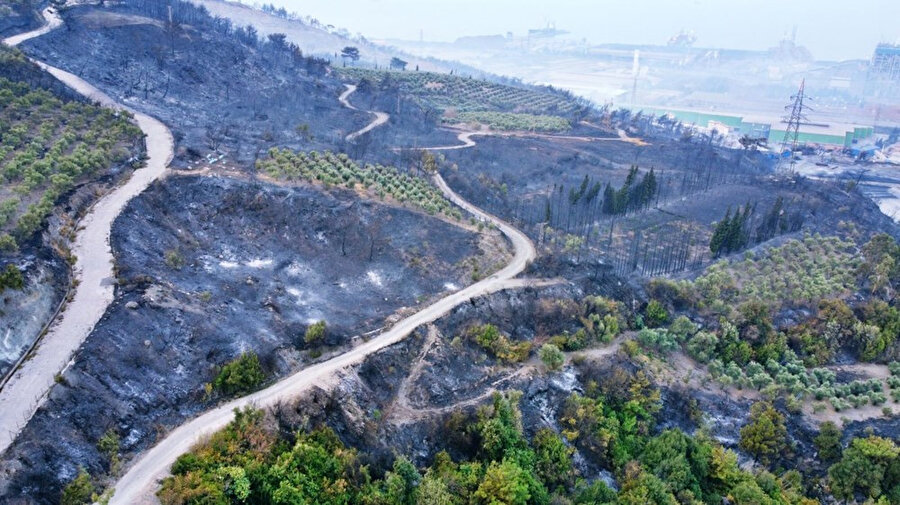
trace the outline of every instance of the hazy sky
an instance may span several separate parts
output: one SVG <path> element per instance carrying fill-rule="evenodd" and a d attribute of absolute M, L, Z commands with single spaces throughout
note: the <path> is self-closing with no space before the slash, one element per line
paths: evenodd
<path fill-rule="evenodd" d="M 531 28 L 542 27 L 548 22 L 595 43 L 611 42 L 664 44 L 670 37 L 683 29 L 695 31 L 698 46 L 721 48 L 764 49 L 771 47 L 797 24 L 799 42 L 807 46 L 817 59 L 869 58 L 877 42 L 897 42 L 900 37 L 900 0 L 513 0 L 264 0 L 271 3 L 372 38 L 393 38 L 418 39 L 420 28 L 426 40 L 451 41 L 460 36 L 505 33 L 509 31 L 520 34 Z"/>

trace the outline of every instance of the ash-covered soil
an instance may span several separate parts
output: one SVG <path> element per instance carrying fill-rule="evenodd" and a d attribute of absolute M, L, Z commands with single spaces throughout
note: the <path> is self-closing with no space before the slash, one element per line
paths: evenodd
<path fill-rule="evenodd" d="M 528 437 L 544 427 L 560 432 L 559 416 L 572 392 L 584 394 L 592 382 L 613 397 L 623 378 L 642 370 L 660 390 L 661 402 L 654 433 L 674 427 L 691 434 L 701 430 L 726 447 L 737 452 L 742 464 L 754 464 L 738 445 L 741 428 L 746 424 L 751 400 L 726 396 L 721 392 L 667 383 L 642 362 L 627 355 L 615 342 L 576 353 L 584 358 L 571 360 L 561 371 L 548 373 L 534 357 L 523 363 L 506 365 L 491 358 L 469 338 L 453 341 L 472 324 L 491 322 L 512 340 L 529 340 L 538 346 L 549 336 L 577 325 L 566 306 L 599 286 L 578 287 L 566 284 L 543 288 L 495 293 L 459 307 L 430 327 L 418 329 L 412 336 L 369 357 L 364 363 L 348 371 L 332 391 L 316 390 L 272 412 L 280 430 L 288 436 L 298 429 L 310 429 L 324 424 L 334 429 L 344 442 L 364 452 L 375 473 L 388 469 L 397 455 L 405 455 L 419 465 L 429 465 L 436 453 L 445 449 L 455 458 L 474 457 L 477 445 L 469 428 L 475 421 L 479 407 L 491 404 L 493 392 L 521 391 L 522 424 Z M 824 475 L 826 469 L 814 458 L 817 429 L 799 416 L 787 416 L 789 450 L 779 456 L 778 464 L 796 466 L 811 475 Z M 889 418 L 853 423 L 845 427 L 844 440 L 870 432 L 895 439 L 900 429 L 900 415 Z M 604 464 L 576 443 L 573 463 L 588 480 L 602 479 L 615 487 L 614 476 Z M 775 404 L 783 413 L 786 408 L 782 401 Z"/>
<path fill-rule="evenodd" d="M 411 337 L 368 358 L 364 363 L 347 372 L 333 391 L 315 390 L 291 405 L 285 405 L 273 413 L 284 433 L 325 424 L 334 429 L 344 442 L 368 454 L 376 472 L 389 467 L 396 455 L 403 454 L 418 464 L 429 464 L 436 453 L 445 450 L 455 457 L 472 457 L 477 447 L 468 426 L 475 422 L 478 407 L 491 404 L 493 393 L 514 390 L 523 392 L 520 404 L 526 436 L 532 437 L 537 430 L 547 427 L 560 432 L 559 415 L 572 392 L 583 394 L 592 380 L 607 390 L 623 377 L 636 373 L 642 367 L 618 349 L 618 341 L 582 352 L 586 359 L 571 362 L 558 372 L 547 372 L 535 356 L 523 363 L 506 365 L 487 355 L 470 337 L 453 342 L 473 324 L 492 323 L 513 341 L 531 340 L 537 348 L 550 336 L 574 328 L 579 323 L 573 313 L 586 289 L 568 283 L 549 287 L 502 292 L 479 298 L 458 308 L 428 328 L 419 328 Z M 702 392 L 672 391 L 662 387 L 663 408 L 657 430 L 675 426 L 692 433 L 702 425 L 702 414 L 691 417 L 691 411 L 707 414 L 709 433 L 733 449 L 748 405 Z M 589 453 L 576 450 L 573 460 L 583 475 L 613 483 L 611 473 Z"/>
<path fill-rule="evenodd" d="M 84 78 L 121 103 L 157 118 L 172 128 L 176 143 L 174 166 L 183 168 L 209 154 L 223 152 L 238 166 L 250 165 L 260 153 L 275 145 L 307 149 L 323 149 L 341 145 L 346 134 L 363 127 L 370 120 L 367 113 L 344 108 L 336 99 L 344 87 L 322 60 L 307 57 L 284 44 L 265 39 L 253 40 L 244 32 L 238 33 L 225 19 L 215 19 L 190 4 L 174 5 L 175 26 L 168 29 L 166 5 L 155 2 L 136 2 L 128 1 L 105 7 L 78 6 L 62 10 L 65 27 L 27 42 L 22 47 L 29 55 Z M 305 132 L 297 129 L 302 125 L 309 126 Z"/>
<path fill-rule="evenodd" d="M 87 181 L 61 197 L 43 230 L 21 245 L 19 252 L 9 255 L 2 259 L 16 265 L 23 274 L 25 285 L 22 290 L 7 290 L 0 294 L 0 376 L 8 372 L 13 365 L 31 345 L 54 314 L 68 291 L 70 280 L 69 267 L 67 263 L 68 245 L 74 237 L 73 229 L 77 226 L 77 221 L 89 210 L 90 206 L 132 173 L 132 167 L 120 164 L 111 167 L 99 175 L 96 179 Z M 142 145 L 136 155 L 143 151 Z"/>
<path fill-rule="evenodd" d="M 27 496 L 36 503 L 55 502 L 60 486 L 74 477 L 80 464 L 95 474 L 109 470 L 95 443 L 109 427 L 121 433 L 124 459 L 152 444 L 160 434 L 210 405 L 202 385 L 214 378 L 217 367 L 246 351 L 257 351 L 266 371 L 274 378 L 307 365 L 312 359 L 302 336 L 310 323 L 320 319 L 328 321 L 327 347 L 347 343 L 349 337 L 381 326 L 396 309 L 416 304 L 417 300 L 471 282 L 467 259 L 480 253 L 480 236 L 445 221 L 401 208 L 350 198 L 347 192 L 326 193 L 311 187 L 284 187 L 221 177 L 173 176 L 155 184 L 132 201 L 114 225 L 112 236 L 120 285 L 115 300 L 53 389 L 47 403 L 39 410 L 3 458 L 0 474 L 0 496 Z"/>
<path fill-rule="evenodd" d="M 44 1 L 28 0 L 29 1 L 3 0 L 0 3 L 0 39 L 35 29 L 41 25 L 41 19 L 37 12 L 48 2 Z"/>

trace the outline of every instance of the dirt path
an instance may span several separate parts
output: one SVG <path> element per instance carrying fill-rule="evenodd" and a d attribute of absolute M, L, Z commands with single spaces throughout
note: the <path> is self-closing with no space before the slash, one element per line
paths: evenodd
<path fill-rule="evenodd" d="M 571 140 L 587 142 L 624 142 L 642 146 L 648 144 L 637 138 L 628 137 L 626 132 L 622 130 L 618 131 L 619 137 L 599 137 L 579 136 L 546 134 L 529 132 L 509 132 L 484 130 L 482 131 L 462 131 L 457 135 L 457 139 L 462 143 L 457 145 L 416 148 L 395 148 L 396 151 L 407 149 L 417 149 L 435 151 L 464 149 L 473 147 L 477 145 L 472 136 L 495 136 L 505 138 L 511 138 L 515 137 L 524 138 L 539 138 L 551 140 Z"/>
<path fill-rule="evenodd" d="M 59 314 L 32 354 L 11 376 L 0 392 L 0 454 L 9 446 L 40 405 L 45 401 L 47 393 L 54 383 L 54 377 L 68 365 L 71 357 L 91 331 L 113 299 L 115 282 L 112 253 L 109 239 L 112 223 L 131 198 L 139 194 L 152 182 L 165 174 L 167 166 L 173 154 L 173 139 L 167 127 L 155 119 L 140 113 L 134 113 L 134 119 L 146 135 L 147 159 L 145 167 L 135 171 L 130 178 L 97 201 L 78 225 L 78 233 L 71 250 L 77 259 L 73 268 L 75 291 L 67 306 Z M 79 93 L 108 107 L 124 109 L 101 91 L 74 75 L 39 62 L 34 62 Z M 43 12 L 47 24 L 36 30 L 8 38 L 3 42 L 13 45 L 44 34 L 61 25 L 63 21 L 52 7 Z"/>
<path fill-rule="evenodd" d="M 9 46 L 16 46 L 21 43 L 28 40 L 45 34 L 62 25 L 62 19 L 57 13 L 55 7 L 46 7 L 42 13 L 45 24 L 37 29 L 32 31 L 23 33 L 9 37 L 3 40 L 3 43 Z"/>
<path fill-rule="evenodd" d="M 441 336 L 435 327 L 430 326 L 426 340 L 420 353 L 406 378 L 401 382 L 394 400 L 390 407 L 385 413 L 386 419 L 396 425 L 403 425 L 431 417 L 447 414 L 459 409 L 479 404 L 487 400 L 500 390 L 501 385 L 539 372 L 540 364 L 538 360 L 533 359 L 504 375 L 493 380 L 484 391 L 473 397 L 461 400 L 448 405 L 436 407 L 423 407 L 413 405 L 410 399 L 410 393 L 413 386 L 420 376 L 426 365 L 430 364 L 427 359 L 428 354 L 438 342 Z M 595 361 L 607 358 L 618 351 L 627 336 L 623 335 L 603 347 L 589 349 L 568 353 L 568 361 L 576 355 Z"/>
<path fill-rule="evenodd" d="M 345 140 L 350 143 L 362 135 L 372 130 L 377 127 L 387 123 L 390 117 L 388 113 L 376 111 L 364 111 L 375 116 L 375 117 L 368 125 L 361 129 L 346 136 Z M 350 95 L 356 91 L 357 87 L 356 85 L 345 84 L 346 89 L 338 98 L 341 103 L 346 107 L 352 110 L 361 110 L 350 104 L 348 99 Z"/>
<path fill-rule="evenodd" d="M 503 383 L 509 382 L 537 371 L 538 367 L 536 361 L 524 364 L 512 371 L 492 381 L 484 391 L 473 397 L 461 400 L 448 405 L 433 407 L 423 407 L 413 405 L 410 399 L 411 389 L 420 376 L 426 365 L 430 365 L 427 359 L 428 354 L 438 342 L 441 336 L 435 326 L 430 326 L 423 348 L 409 372 L 400 384 L 394 399 L 392 403 L 385 413 L 385 418 L 395 425 L 402 425 L 411 423 L 427 418 L 445 414 L 467 407 L 479 404 L 492 397 Z"/>
<path fill-rule="evenodd" d="M 536 256 L 536 250 L 530 239 L 518 229 L 470 204 L 450 189 L 439 174 L 434 174 L 434 181 L 447 198 L 475 216 L 479 220 L 492 223 L 509 239 L 515 252 L 510 263 L 487 278 L 443 298 L 398 322 L 388 330 L 343 354 L 301 370 L 267 388 L 245 397 L 233 400 L 201 415 L 177 427 L 156 445 L 139 457 L 119 480 L 111 504 L 151 504 L 156 502 L 154 494 L 157 482 L 168 474 L 170 466 L 180 455 L 188 451 L 198 442 L 226 426 L 233 418 L 234 409 L 252 405 L 256 408 L 265 408 L 273 406 L 317 386 L 332 384 L 337 372 L 362 361 L 371 354 L 400 341 L 418 327 L 432 322 L 445 315 L 456 307 L 477 297 L 503 290 L 557 283 L 558 279 L 546 281 L 513 278 L 525 269 Z M 377 118 L 365 128 L 349 136 L 354 138 L 386 122 L 389 116 L 385 113 L 372 112 Z M 348 90 L 338 98 L 344 105 L 353 108 L 346 99 L 356 88 L 348 85 Z"/>

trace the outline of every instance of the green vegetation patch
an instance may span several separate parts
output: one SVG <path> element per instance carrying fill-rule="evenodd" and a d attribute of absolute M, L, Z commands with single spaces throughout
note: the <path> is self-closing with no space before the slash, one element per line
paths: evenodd
<path fill-rule="evenodd" d="M 856 274 L 859 263 L 855 244 L 836 237 L 823 237 L 817 234 L 798 240 L 791 240 L 780 247 L 770 249 L 759 257 L 747 257 L 743 260 L 731 263 L 722 261 L 710 266 L 704 274 L 693 282 L 693 288 L 701 305 L 715 309 L 728 307 L 747 301 L 754 300 L 767 303 L 780 302 L 797 305 L 816 301 L 823 298 L 848 294 L 857 284 Z"/>
<path fill-rule="evenodd" d="M 322 153 L 314 151 L 308 153 L 298 152 L 287 149 L 271 148 L 268 153 L 268 157 L 257 161 L 257 169 L 274 178 L 289 181 L 302 180 L 323 184 L 327 187 L 336 186 L 352 189 L 362 188 L 373 190 L 378 197 L 383 198 L 387 196 L 402 203 L 408 203 L 423 210 L 430 215 L 440 214 L 458 220 L 462 217 L 461 212 L 446 199 L 441 192 L 424 178 L 401 172 L 395 167 L 367 164 L 363 166 L 358 165 L 345 154 L 335 154 L 329 151 Z"/>
<path fill-rule="evenodd" d="M 506 85 L 468 77 L 430 72 L 414 72 L 380 71 L 355 68 L 345 68 L 338 70 L 351 79 L 368 81 L 383 88 L 398 88 L 401 92 L 418 98 L 429 105 L 440 110 L 454 109 L 458 111 L 476 111 L 488 108 L 514 112 L 529 112 L 539 114 L 569 115 L 583 108 L 582 104 L 576 99 L 559 92 L 553 92 Z"/>
<path fill-rule="evenodd" d="M 496 326 L 491 324 L 485 324 L 469 328 L 468 335 L 471 338 L 480 346 L 491 353 L 494 357 L 501 361 L 508 363 L 516 363 L 524 361 L 529 357 L 532 347 L 532 343 L 528 341 L 512 341 L 500 332 Z"/>
<path fill-rule="evenodd" d="M 65 102 L 46 90 L 33 88 L 25 84 L 0 78 L 0 177 L 3 183 L 0 187 L 0 247 L 5 252 L 14 252 L 18 245 L 40 229 L 44 219 L 52 210 L 58 198 L 72 189 L 79 183 L 98 175 L 115 163 L 122 163 L 131 157 L 143 135 L 127 113 L 75 101 Z M 4 58 L 16 58 L 16 54 L 3 52 Z"/>
<path fill-rule="evenodd" d="M 265 374 L 260 364 L 258 357 L 255 353 L 250 352 L 243 354 L 237 358 L 223 366 L 212 384 L 213 389 L 226 395 L 241 395 L 251 392 L 265 380 Z"/>
<path fill-rule="evenodd" d="M 478 123 L 489 126 L 491 129 L 505 131 L 524 131 L 557 132 L 565 131 L 571 128 L 570 122 L 564 118 L 559 116 L 504 112 L 482 111 L 472 111 L 470 112 L 461 112 L 453 117 L 445 117 L 443 121 L 454 123 L 462 122 L 467 123 Z"/>
<path fill-rule="evenodd" d="M 562 434 L 548 428 L 538 429 L 530 440 L 525 434 L 518 404 L 522 394 L 515 391 L 495 395 L 492 404 L 481 407 L 474 416 L 455 411 L 445 423 L 452 442 L 471 444 L 470 456 L 455 460 L 446 452 L 437 453 L 428 467 L 418 468 L 400 454 L 384 472 L 366 465 L 373 457 L 343 444 L 331 429 L 324 427 L 283 438 L 274 425 L 268 426 L 262 411 L 238 410 L 233 423 L 176 460 L 157 495 L 163 505 L 212 503 L 345 504 L 393 505 L 458 504 L 485 505 L 569 504 L 574 505 L 666 505 L 710 503 L 796 505 L 817 503 L 803 497 L 800 473 L 787 471 L 779 478 L 765 471 L 749 472 L 738 467 L 737 455 L 704 435 L 692 436 L 673 428 L 650 436 L 660 404 L 659 394 L 642 375 L 613 379 L 621 382 L 622 394 L 599 394 L 607 388 L 594 384 L 582 395 L 573 393 L 559 417 Z M 619 490 L 609 489 L 602 480 L 581 474 L 574 462 L 575 448 L 600 460 L 615 475 Z M 768 430 L 761 424 L 753 439 L 767 447 Z"/>

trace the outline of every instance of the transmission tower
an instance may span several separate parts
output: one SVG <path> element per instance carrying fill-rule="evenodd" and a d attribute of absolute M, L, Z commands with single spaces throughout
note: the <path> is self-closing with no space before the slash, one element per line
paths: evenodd
<path fill-rule="evenodd" d="M 797 93 L 791 97 L 792 103 L 786 106 L 785 110 L 790 112 L 789 115 L 784 117 L 783 122 L 787 123 L 785 134 L 782 142 L 779 160 L 778 164 L 778 168 L 782 168 L 785 150 L 790 148 L 790 162 L 789 173 L 793 173 L 796 160 L 794 154 L 798 144 L 799 132 L 799 128 L 802 123 L 809 122 L 804 111 L 811 110 L 804 102 L 809 98 L 805 96 L 805 79 L 803 79 Z"/>

